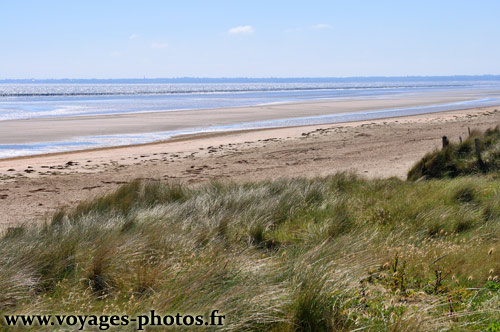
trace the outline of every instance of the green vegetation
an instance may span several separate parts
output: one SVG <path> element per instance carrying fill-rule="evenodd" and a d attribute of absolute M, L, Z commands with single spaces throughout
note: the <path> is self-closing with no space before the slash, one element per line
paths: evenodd
<path fill-rule="evenodd" d="M 407 182 L 396 179 L 366 180 L 346 173 L 326 178 L 282 180 L 242 184 L 215 182 L 195 187 L 155 182 L 133 182 L 108 195 L 55 214 L 52 221 L 41 227 L 11 229 L 0 241 L 0 309 L 2 313 L 77 313 L 139 314 L 154 309 L 160 313 L 186 313 L 207 314 L 216 308 L 227 316 L 225 331 L 348 331 L 358 329 L 366 331 L 425 331 L 444 330 L 461 331 L 478 330 L 497 331 L 499 326 L 500 226 L 500 183 L 491 176 Z M 211 330 L 205 326 L 191 330 Z"/>
<path fill-rule="evenodd" d="M 434 178 L 454 177 L 482 173 L 497 172 L 500 168 L 500 130 L 498 126 L 493 129 L 489 129 L 483 133 L 476 130 L 472 131 L 467 139 L 460 143 L 451 143 L 446 147 L 428 154 L 409 171 L 408 176 L 408 180 L 416 181 L 422 177 Z M 481 155 L 481 161 L 478 161 L 475 148 L 475 138 L 479 139 Z"/>
<path fill-rule="evenodd" d="M 500 130 L 496 128 L 482 133 L 474 132 L 463 142 L 426 155 L 408 174 L 409 180 L 428 179 L 424 181 L 403 181 L 395 178 L 370 180 L 344 173 L 325 178 L 281 180 L 242 184 L 215 182 L 197 186 L 188 186 L 172 183 L 134 181 L 105 196 L 81 204 L 70 210 L 59 210 L 45 226 L 10 228 L 0 240 L 0 313 L 5 314 L 143 314 L 154 308 L 158 314 L 182 313 L 207 315 L 216 308 L 227 317 L 222 331 L 243 331 L 500 331 L 500 183 L 497 179 L 500 160 Z M 480 138 L 483 164 L 479 166 L 474 150 L 474 138 Z M 0 331 L 14 330 L 1 321 Z M 189 329 L 200 331 L 216 329 L 203 326 Z M 134 331 L 133 326 L 115 329 L 121 331 Z M 45 330 L 37 325 L 32 331 Z"/>

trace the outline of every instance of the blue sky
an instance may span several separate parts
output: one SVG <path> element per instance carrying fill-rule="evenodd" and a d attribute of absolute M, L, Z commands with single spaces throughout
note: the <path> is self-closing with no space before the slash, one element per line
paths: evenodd
<path fill-rule="evenodd" d="M 95 78 L 222 77 L 288 77 L 448 75 L 500 74 L 500 0 L 464 1 L 433 0 L 365 1 L 360 0 L 328 1 L 216 1 L 155 1 L 151 0 L 133 1 L 76 1 L 44 1 L 0 0 L 0 78 Z"/>

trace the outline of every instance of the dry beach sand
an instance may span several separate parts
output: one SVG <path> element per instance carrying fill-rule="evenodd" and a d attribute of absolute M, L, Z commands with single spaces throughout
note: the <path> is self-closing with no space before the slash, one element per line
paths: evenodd
<path fill-rule="evenodd" d="M 0 160 L 0 228 L 26 223 L 42 222 L 60 206 L 71 206 L 80 201 L 115 188 L 120 184 L 137 178 L 198 183 L 212 179 L 224 179 L 238 181 L 258 180 L 302 176 L 310 177 L 327 175 L 342 171 L 353 171 L 369 177 L 385 177 L 396 176 L 404 179 L 410 166 L 427 152 L 440 146 L 442 136 L 447 135 L 452 141 L 467 135 L 467 128 L 484 129 L 500 124 L 500 107 L 486 107 L 421 115 L 347 123 L 195 135 L 187 137 L 180 137 L 167 141 L 141 145 L 6 159 Z M 321 102 L 313 107 L 321 109 Z"/>

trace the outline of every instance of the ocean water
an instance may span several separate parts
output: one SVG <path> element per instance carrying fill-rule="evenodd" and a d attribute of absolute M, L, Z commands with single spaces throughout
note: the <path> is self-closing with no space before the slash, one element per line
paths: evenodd
<path fill-rule="evenodd" d="M 317 83 L 313 79 L 295 82 L 285 80 L 257 82 L 149 83 L 98 82 L 72 83 L 49 82 L 41 83 L 0 83 L 0 129 L 11 120 L 136 113 L 141 112 L 164 112 L 184 110 L 219 108 L 326 99 L 363 99 L 393 97 L 416 94 L 457 92 L 470 95 L 469 100 L 453 103 L 390 109 L 377 109 L 361 112 L 273 120 L 217 126 L 192 128 L 180 131 L 133 134 L 75 137 L 70 140 L 50 142 L 32 142 L 28 144 L 0 144 L 0 158 L 101 147 L 143 143 L 166 139 L 176 135 L 203 132 L 331 123 L 372 119 L 396 116 L 426 113 L 447 110 L 500 104 L 497 97 L 500 90 L 500 80 L 447 80 L 427 78 L 420 80 L 372 80 L 366 79 L 349 81 L 320 79 Z"/>

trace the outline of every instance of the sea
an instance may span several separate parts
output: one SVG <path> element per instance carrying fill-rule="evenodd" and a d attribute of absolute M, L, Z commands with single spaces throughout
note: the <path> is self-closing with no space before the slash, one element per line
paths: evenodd
<path fill-rule="evenodd" d="M 456 76 L 452 77 L 403 77 L 343 78 L 247 79 L 201 79 L 189 78 L 167 79 L 74 80 L 0 80 L 0 131 L 12 121 L 44 118 L 79 117 L 103 115 L 210 109 L 320 100 L 385 98 L 413 94 L 457 92 L 463 91 L 471 96 L 468 100 L 452 103 L 389 109 L 375 109 L 361 112 L 326 115 L 311 117 L 288 118 L 248 123 L 237 123 L 230 125 L 191 128 L 177 132 L 167 132 L 80 137 L 76 136 L 70 140 L 60 141 L 34 142 L 19 144 L 0 144 L 0 158 L 76 150 L 100 147 L 144 143 L 167 139 L 182 134 L 314 124 L 322 124 L 382 118 L 485 106 L 499 105 L 500 76 Z"/>

